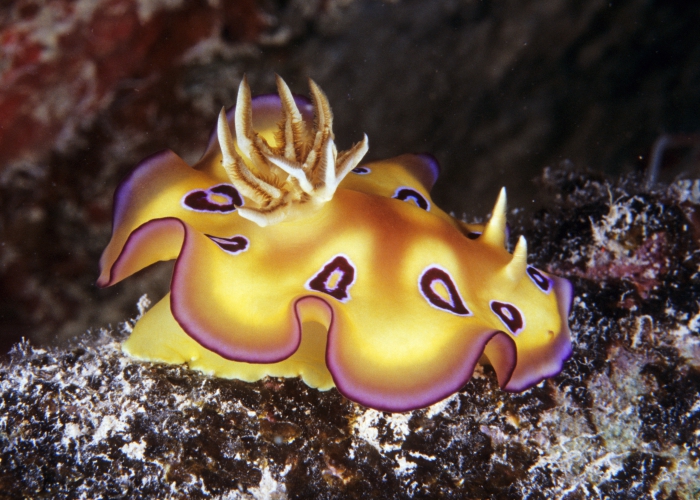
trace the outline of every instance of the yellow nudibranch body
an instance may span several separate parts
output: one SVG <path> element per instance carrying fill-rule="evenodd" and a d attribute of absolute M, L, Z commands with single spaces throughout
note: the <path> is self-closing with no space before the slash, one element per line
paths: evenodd
<path fill-rule="evenodd" d="M 506 251 L 505 191 L 501 192 L 488 224 L 474 227 L 453 218 L 434 205 L 429 193 L 440 170 L 431 156 L 410 154 L 360 165 L 368 146 L 366 137 L 347 151 L 337 153 L 332 130 L 332 114 L 324 93 L 311 81 L 312 102 L 293 95 L 278 77 L 279 94 L 252 98 L 245 78 L 241 83 L 236 108 L 222 114 L 201 160 L 191 167 L 170 150 L 155 154 L 140 163 L 116 190 L 113 236 L 101 259 L 100 286 L 109 286 L 155 262 L 176 259 L 170 292 L 140 319 L 122 349 L 140 360 L 180 364 L 216 376 L 254 381 L 266 376 L 301 377 L 309 386 L 324 390 L 334 387 L 351 400 L 379 410 L 405 411 L 428 406 L 458 391 L 469 380 L 482 354 L 494 366 L 501 388 L 518 392 L 560 372 L 571 351 L 568 317 L 573 292 L 569 282 L 527 265 L 527 245 L 521 236 L 512 255 Z"/>

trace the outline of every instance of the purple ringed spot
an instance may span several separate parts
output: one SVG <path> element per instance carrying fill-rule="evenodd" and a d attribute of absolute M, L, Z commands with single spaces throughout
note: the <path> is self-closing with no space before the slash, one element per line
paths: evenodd
<path fill-rule="evenodd" d="M 356 279 L 356 269 L 354 265 L 348 257 L 341 254 L 334 257 L 325 264 L 304 286 L 309 290 L 324 293 L 333 297 L 343 303 L 350 300 L 350 296 L 349 291 Z"/>
<path fill-rule="evenodd" d="M 236 255 L 246 251 L 249 247 L 250 241 L 244 236 L 238 235 L 227 238 L 217 237 L 208 235 L 210 239 L 216 243 L 222 250 L 232 255 Z"/>
<path fill-rule="evenodd" d="M 366 175 L 370 173 L 371 173 L 371 169 L 367 167 L 362 166 L 359 166 L 352 169 L 353 174 L 354 173 L 360 175 Z"/>
<path fill-rule="evenodd" d="M 525 327 L 525 320 L 523 315 L 517 307 L 511 304 L 494 300 L 490 300 L 490 308 L 512 334 L 517 336 Z"/>
<path fill-rule="evenodd" d="M 417 206 L 422 209 L 428 211 L 430 210 L 430 204 L 428 200 L 419 192 L 412 188 L 408 187 L 400 187 L 394 192 L 393 198 L 403 201 L 413 200 L 416 205 Z"/>
<path fill-rule="evenodd" d="M 549 294 L 552 288 L 551 280 L 547 277 L 540 271 L 532 266 L 528 266 L 526 270 L 527 274 L 536 286 L 545 293 Z"/>
<path fill-rule="evenodd" d="M 471 231 L 466 234 L 466 235 L 468 239 L 474 240 L 478 239 L 481 235 L 483 233 L 476 231 Z"/>
<path fill-rule="evenodd" d="M 437 309 L 446 311 L 459 316 L 472 316 L 471 312 L 466 306 L 451 276 L 448 271 L 438 266 L 429 266 L 423 271 L 418 280 L 418 287 L 421 294 L 430 305 Z M 437 292 L 434 287 L 441 283 L 449 296 L 449 301 Z"/>
<path fill-rule="evenodd" d="M 243 206 L 243 199 L 234 186 L 230 184 L 219 184 L 206 189 L 200 189 L 191 191 L 184 195 L 181 202 L 183 208 L 197 212 L 210 213 L 218 213 L 227 214 L 235 211 L 237 207 Z"/>

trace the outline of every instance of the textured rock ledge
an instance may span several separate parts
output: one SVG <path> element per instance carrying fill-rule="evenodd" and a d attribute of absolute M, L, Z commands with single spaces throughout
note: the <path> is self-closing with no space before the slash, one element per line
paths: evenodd
<path fill-rule="evenodd" d="M 590 176 L 559 170 L 544 173 L 543 190 L 556 194 L 549 204 L 523 225 L 535 254 L 534 264 L 573 279 L 577 292 L 571 319 L 575 350 L 561 375 L 519 395 L 499 391 L 491 368 L 480 368 L 461 393 L 428 409 L 402 414 L 384 414 L 349 403 L 334 390 L 322 394 L 295 380 L 268 380 L 253 384 L 209 378 L 182 368 L 138 363 L 121 354 L 118 343 L 128 332 L 128 324 L 119 332 L 94 332 L 70 349 L 48 351 L 20 343 L 0 368 L 0 498 L 326 498 L 697 498 L 700 493 L 700 327 L 699 298 L 700 182 L 682 181 L 661 192 L 643 193 L 631 182 L 614 185 Z"/>

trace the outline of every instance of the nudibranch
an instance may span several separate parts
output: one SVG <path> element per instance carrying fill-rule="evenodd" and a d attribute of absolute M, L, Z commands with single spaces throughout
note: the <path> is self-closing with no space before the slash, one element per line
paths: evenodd
<path fill-rule="evenodd" d="M 428 406 L 462 389 L 482 356 L 493 366 L 502 389 L 520 392 L 559 372 L 572 351 L 568 320 L 573 291 L 569 282 L 528 265 L 526 240 L 521 236 L 511 255 L 506 249 L 506 197 L 503 189 L 486 226 L 470 226 L 450 216 L 434 205 L 429 193 L 440 171 L 436 160 L 427 154 L 408 154 L 385 160 L 359 164 L 368 149 L 367 136 L 346 151 L 336 151 L 329 102 L 317 85 L 310 81 L 311 101 L 293 94 L 278 76 L 278 94 L 252 98 L 245 78 L 240 84 L 236 106 L 227 113 L 223 109 L 203 157 L 192 167 L 168 149 L 144 160 L 122 181 L 115 194 L 112 238 L 102 256 L 98 286 L 110 286 L 156 262 L 176 259 L 169 293 L 138 321 L 122 349 L 136 359 L 176 364 L 187 363 L 190 368 L 221 377 L 255 381 L 267 376 L 300 377 L 310 386 L 323 390 L 335 387 L 349 399 L 375 409 L 399 412 Z"/>

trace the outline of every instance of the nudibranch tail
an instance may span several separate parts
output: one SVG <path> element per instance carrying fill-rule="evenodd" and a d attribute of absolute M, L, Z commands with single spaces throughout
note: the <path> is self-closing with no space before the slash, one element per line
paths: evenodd
<path fill-rule="evenodd" d="M 331 108 L 326 96 L 313 81 L 309 80 L 315 119 L 314 130 L 309 131 L 286 83 L 277 75 L 277 85 L 281 103 L 282 118 L 275 136 L 277 144 L 271 145 L 253 129 L 251 92 L 246 77 L 240 83 L 234 118 L 235 138 L 231 132 L 225 112 L 220 112 L 217 133 L 222 153 L 222 165 L 231 182 L 253 204 L 239 208 L 239 214 L 263 227 L 303 216 L 314 211 L 332 199 L 335 192 L 343 178 L 358 165 L 368 149 L 368 139 L 365 134 L 363 139 L 348 150 L 338 153 L 334 141 Z"/>

